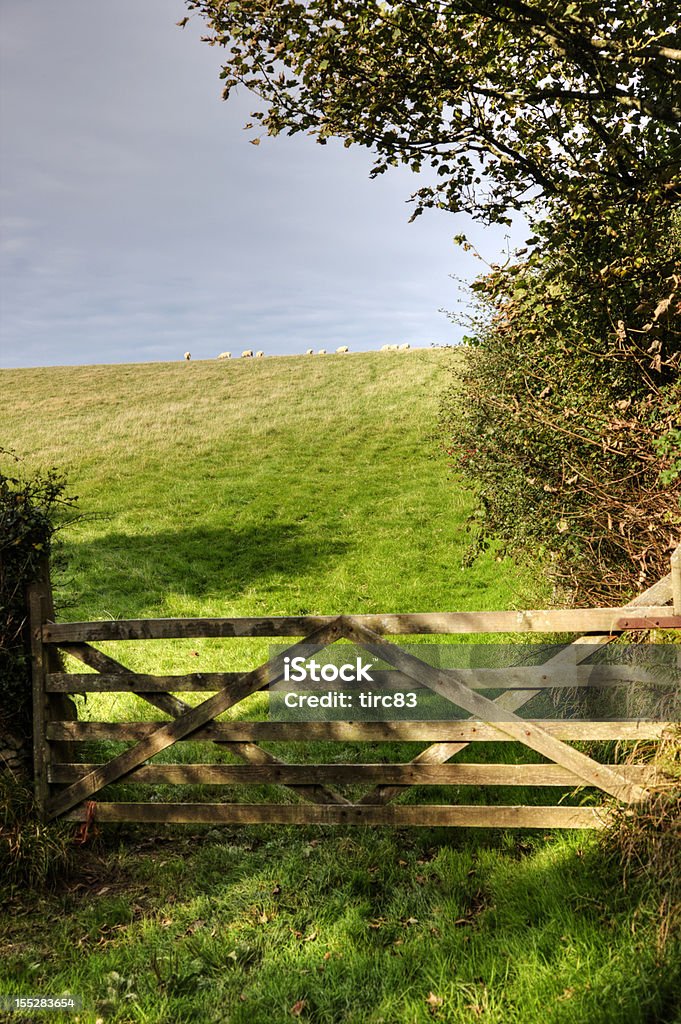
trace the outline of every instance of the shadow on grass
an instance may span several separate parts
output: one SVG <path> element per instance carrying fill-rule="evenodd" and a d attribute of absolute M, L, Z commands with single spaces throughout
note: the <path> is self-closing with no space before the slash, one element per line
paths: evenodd
<path fill-rule="evenodd" d="M 199 526 L 137 535 L 110 533 L 91 541 L 66 545 L 65 553 L 72 581 L 68 589 L 77 589 L 80 579 L 97 584 L 105 580 L 107 601 L 113 603 L 122 598 L 127 602 L 126 613 L 132 615 L 140 605 L 153 607 L 161 604 L 170 592 L 205 598 L 235 599 L 254 584 L 265 590 L 283 578 L 294 579 L 318 566 L 322 567 L 345 554 L 349 543 L 330 534 L 313 536 L 305 525 L 293 522 L 274 521 L 246 526 L 226 526 L 220 529 Z M 77 595 L 77 604 L 101 604 L 101 589 L 91 596 L 84 587 Z"/>
<path fill-rule="evenodd" d="M 428 1024 L 433 1020 L 466 1024 L 477 1019 L 494 1024 L 653 1024 L 673 1020 L 680 977 L 673 944 L 658 943 L 655 894 L 622 889 L 617 872 L 604 871 L 597 849 L 588 839 L 464 830 L 294 829 L 266 828 L 206 829 L 182 838 L 178 829 L 154 837 L 129 827 L 110 831 L 90 884 L 63 895 L 66 927 L 62 947 L 46 968 L 63 986 L 77 981 L 89 1005 L 111 1010 L 114 1020 L 227 1021 L 231 1024 L 268 1024 L 296 1017 L 321 1024 Z M 113 979 L 130 987 L 140 1016 L 126 1016 L 120 1000 L 106 995 Z M 12 963 L 18 977 L 35 952 L 25 947 Z M 25 943 L 23 918 L 16 924 Z"/>

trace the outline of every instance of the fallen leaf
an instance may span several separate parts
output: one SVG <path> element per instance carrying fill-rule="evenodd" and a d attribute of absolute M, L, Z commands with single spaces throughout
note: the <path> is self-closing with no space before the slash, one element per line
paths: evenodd
<path fill-rule="evenodd" d="M 313 931 L 305 937 L 304 941 L 307 942 L 311 942 L 316 940 L 317 936 L 317 932 Z"/>
<path fill-rule="evenodd" d="M 444 1001 L 442 997 L 437 996 L 436 994 L 431 991 L 426 1001 L 429 1006 L 433 1008 L 438 1008 L 442 1006 Z"/>
<path fill-rule="evenodd" d="M 299 1017 L 307 1004 L 305 1000 L 299 1000 L 291 1007 L 290 1011 L 291 1015 L 295 1017 Z"/>
<path fill-rule="evenodd" d="M 412 926 L 419 923 L 418 921 L 419 920 L 414 917 L 408 917 L 403 923 L 407 926 Z"/>

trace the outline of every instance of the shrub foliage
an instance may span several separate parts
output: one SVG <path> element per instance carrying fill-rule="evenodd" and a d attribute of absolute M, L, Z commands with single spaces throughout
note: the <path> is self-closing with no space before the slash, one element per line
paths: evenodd
<path fill-rule="evenodd" d="M 31 686 L 30 641 L 27 628 L 26 586 L 41 577 L 43 566 L 50 553 L 58 514 L 66 507 L 72 506 L 74 500 L 65 496 L 65 481 L 54 469 L 25 479 L 17 472 L 10 474 L 0 469 L 0 732 L 21 742 L 27 740 L 31 732 Z M 17 460 L 8 452 L 0 451 L 7 461 L 12 460 L 18 469 Z"/>
<path fill-rule="evenodd" d="M 613 603 L 667 573 L 670 553 L 681 539 L 679 510 L 681 490 L 681 389 L 678 376 L 681 357 L 681 216 L 658 196 L 616 207 L 607 202 L 599 215 L 597 196 L 587 219 L 562 210 L 536 225 L 530 247 L 477 281 L 478 303 L 462 376 L 459 369 L 442 403 L 441 422 L 446 446 L 456 466 L 475 482 L 479 496 L 477 543 L 496 533 L 516 548 L 549 554 L 563 588 L 580 601 Z"/>

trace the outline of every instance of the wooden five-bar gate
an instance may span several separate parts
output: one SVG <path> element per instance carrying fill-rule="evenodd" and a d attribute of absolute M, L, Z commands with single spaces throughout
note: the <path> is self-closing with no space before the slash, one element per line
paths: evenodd
<path fill-rule="evenodd" d="M 656 780 L 654 768 L 644 765 L 603 764 L 572 746 L 573 741 L 659 739 L 670 723 L 655 721 L 527 720 L 516 714 L 537 692 L 536 686 L 522 688 L 529 672 L 518 673 L 501 695 L 491 700 L 471 686 L 466 671 L 436 669 L 390 640 L 389 636 L 536 632 L 582 634 L 540 667 L 542 672 L 578 665 L 585 655 L 628 630 L 681 629 L 681 566 L 677 550 L 669 575 L 622 608 L 333 616 L 129 620 L 55 623 L 49 581 L 32 586 L 29 594 L 33 666 L 35 788 L 38 806 L 45 821 L 59 817 L 80 821 L 171 823 L 265 823 L 594 828 L 608 820 L 606 806 L 401 804 L 395 800 L 411 786 L 511 786 L 592 787 L 628 805 L 642 801 Z M 342 638 L 380 654 L 381 659 L 404 677 L 452 701 L 470 715 L 469 719 L 442 721 L 284 721 L 215 720 L 280 676 L 285 656 L 322 650 Z M 196 638 L 301 637 L 300 641 L 251 671 L 166 676 L 135 673 L 93 645 L 101 642 Z M 104 788 L 122 780 L 137 784 L 277 785 L 291 788 L 299 799 L 293 803 L 190 802 L 121 802 L 95 798 Z M 428 745 L 408 763 L 288 764 L 260 744 L 267 742 L 422 742 Z M 171 717 L 170 721 L 102 722 L 73 720 L 65 694 L 131 692 Z M 465 746 L 481 741 L 517 741 L 546 758 L 549 763 L 449 763 Z M 150 761 L 159 753 L 185 740 L 215 744 L 244 763 L 174 764 Z M 97 740 L 127 741 L 128 748 L 103 763 L 84 763 L 75 756 L 80 744 Z M 68 654 L 91 670 L 84 673 L 64 672 L 58 650 Z M 350 784 L 370 787 L 353 801 L 332 787 Z M 175 695 L 192 691 L 212 694 L 194 707 Z"/>

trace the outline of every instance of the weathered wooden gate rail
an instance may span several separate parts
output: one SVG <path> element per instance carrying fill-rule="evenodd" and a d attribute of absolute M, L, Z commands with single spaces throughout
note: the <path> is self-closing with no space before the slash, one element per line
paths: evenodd
<path fill-rule="evenodd" d="M 409 786 L 508 786 L 595 787 L 628 804 L 643 800 L 657 779 L 654 768 L 642 765 L 604 765 L 576 750 L 568 741 L 591 739 L 658 739 L 671 722 L 531 721 L 515 715 L 546 683 L 546 670 L 556 671 L 559 685 L 588 685 L 594 666 L 579 666 L 579 644 L 589 644 L 588 654 L 628 629 L 681 629 L 681 567 L 677 556 L 670 574 L 624 608 L 382 615 L 132 620 L 77 623 L 55 623 L 49 582 L 34 586 L 30 593 L 33 670 L 35 781 L 37 802 L 43 817 L 82 820 L 92 812 L 92 798 L 111 783 L 279 785 L 289 787 L 305 802 L 291 804 L 96 802 L 98 821 L 333 824 L 448 825 L 507 827 L 600 827 L 608 811 L 598 806 L 399 805 L 391 802 Z M 472 717 L 464 721 L 418 722 L 332 722 L 215 721 L 216 717 L 279 677 L 284 657 L 325 647 L 342 638 L 380 653 L 392 670 L 379 676 L 386 689 L 413 680 L 466 709 Z M 183 637 L 303 637 L 301 641 L 252 671 L 241 673 L 194 673 L 178 676 L 138 674 L 90 644 L 94 642 L 175 638 Z M 499 632 L 584 633 L 538 669 L 490 670 L 482 682 L 506 690 L 493 701 L 480 693 L 480 671 L 450 670 L 434 668 L 392 642 L 386 636 Z M 287 764 L 259 745 L 260 741 L 423 742 L 430 744 L 407 764 Z M 170 722 L 83 722 L 70 720 L 65 711 L 65 693 L 131 692 L 172 717 Z M 547 764 L 449 764 L 450 759 L 472 741 L 518 741 L 549 759 Z M 246 764 L 148 764 L 157 753 L 185 740 L 216 743 Z M 78 743 L 103 739 L 133 744 L 105 763 L 83 763 L 73 758 Z M 61 670 L 57 650 L 70 654 L 96 673 L 70 673 Z M 331 786 L 365 784 L 373 787 L 353 803 Z M 171 692 L 204 691 L 213 694 L 193 708 Z"/>

